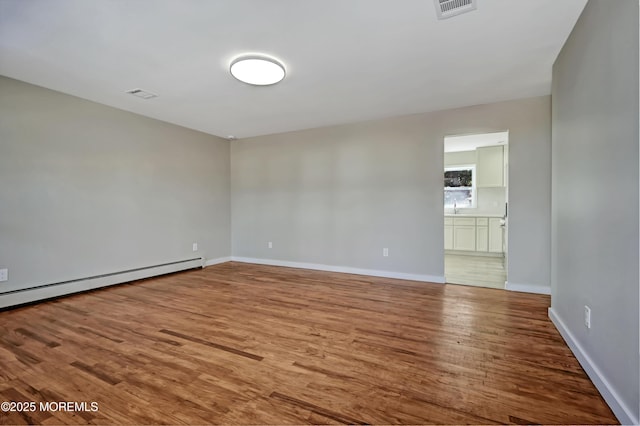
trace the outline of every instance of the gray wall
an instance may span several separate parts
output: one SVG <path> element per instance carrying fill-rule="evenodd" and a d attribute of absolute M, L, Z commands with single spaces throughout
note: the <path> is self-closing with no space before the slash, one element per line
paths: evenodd
<path fill-rule="evenodd" d="M 591 361 L 637 420 L 639 399 L 638 284 L 639 193 L 638 153 L 638 0 L 590 0 L 555 64 L 553 70 L 553 207 L 552 312 L 561 320 Z M 587 329 L 583 322 L 584 304 L 592 308 L 592 329 Z"/>
<path fill-rule="evenodd" d="M 309 263 L 434 276 L 443 276 L 443 139 L 448 135 L 505 131 L 510 130 L 510 241 L 509 282 L 550 287 L 550 118 L 550 97 L 541 97 L 382 120 L 245 139 L 232 143 L 232 252 L 234 256 Z M 389 257 L 382 257 L 382 247 L 389 247 Z M 267 249 L 267 241 L 273 241 L 273 249 Z"/>
<path fill-rule="evenodd" d="M 190 258 L 200 255 L 210 259 L 230 255 L 230 198 L 229 143 L 219 138 L 87 101 L 0 76 L 0 267 L 9 269 L 9 281 L 0 283 L 0 292 Z M 192 242 L 199 242 L 199 253 L 192 253 Z"/>

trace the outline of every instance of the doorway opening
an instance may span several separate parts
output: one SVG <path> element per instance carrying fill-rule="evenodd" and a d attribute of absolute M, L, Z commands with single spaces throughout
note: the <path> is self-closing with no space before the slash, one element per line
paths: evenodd
<path fill-rule="evenodd" d="M 509 132 L 502 132 L 448 136 L 444 140 L 444 227 L 445 279 L 447 283 L 487 287 L 504 289 L 507 278 L 508 244 L 508 202 Z"/>

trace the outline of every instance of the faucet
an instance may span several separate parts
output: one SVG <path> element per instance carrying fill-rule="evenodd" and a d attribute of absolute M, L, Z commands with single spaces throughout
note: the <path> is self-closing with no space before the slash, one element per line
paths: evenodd
<path fill-rule="evenodd" d="M 453 208 L 454 210 L 454 215 L 458 213 L 457 205 L 455 201 L 454 202 Z"/>

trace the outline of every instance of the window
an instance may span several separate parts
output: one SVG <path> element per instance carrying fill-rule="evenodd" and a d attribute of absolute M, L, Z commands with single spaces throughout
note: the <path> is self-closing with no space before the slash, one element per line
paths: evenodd
<path fill-rule="evenodd" d="M 475 166 L 472 165 L 468 166 L 461 166 L 445 168 L 444 177 L 444 208 L 474 208 L 476 204 L 475 171 Z"/>

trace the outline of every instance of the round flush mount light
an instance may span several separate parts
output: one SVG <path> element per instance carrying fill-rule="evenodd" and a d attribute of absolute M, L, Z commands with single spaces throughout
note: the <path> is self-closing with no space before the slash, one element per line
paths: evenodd
<path fill-rule="evenodd" d="M 285 69 L 283 64 L 277 60 L 269 57 L 258 55 L 246 55 L 238 58 L 231 62 L 230 69 L 230 73 L 238 80 L 248 84 L 261 86 L 272 85 L 278 83 L 285 77 Z"/>

